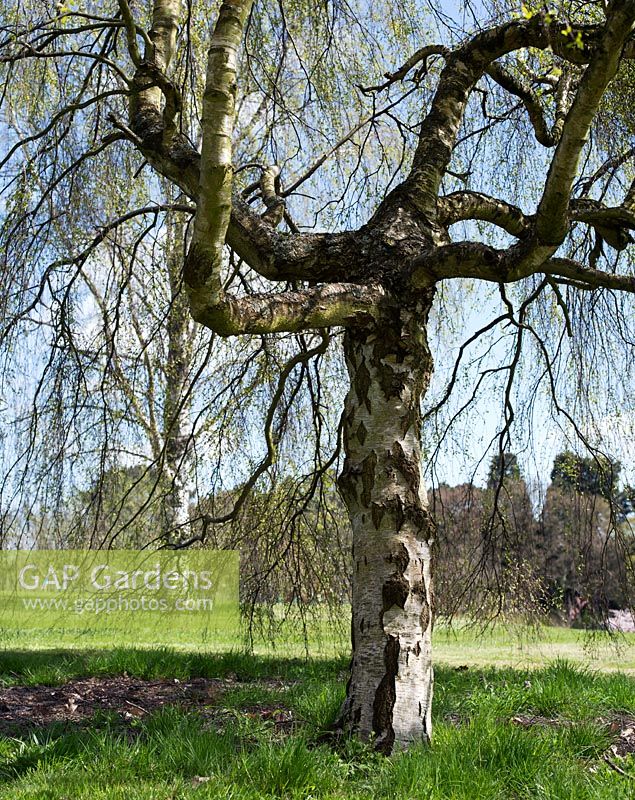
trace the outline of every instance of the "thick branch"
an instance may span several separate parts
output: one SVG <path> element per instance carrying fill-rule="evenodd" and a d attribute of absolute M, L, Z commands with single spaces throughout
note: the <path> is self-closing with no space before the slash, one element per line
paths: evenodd
<path fill-rule="evenodd" d="M 227 0 L 222 4 L 209 48 L 202 116 L 202 147 L 197 206 L 192 240 L 187 257 L 185 280 L 192 310 L 204 307 L 218 307 L 224 296 L 221 274 L 224 247 L 232 209 L 233 168 L 232 163 L 232 139 L 235 117 L 237 55 L 242 39 L 243 30 L 251 8 L 251 0 Z"/>
<path fill-rule="evenodd" d="M 635 293 L 635 276 L 613 274 L 590 268 L 572 259 L 564 258 L 551 258 L 544 266 L 544 272 L 549 275 L 562 277 L 575 282 L 578 288 L 586 288 L 590 289 L 605 288 Z"/>
<path fill-rule="evenodd" d="M 460 277 L 474 278 L 497 283 L 512 283 L 536 273 L 565 278 L 575 283 L 578 288 L 589 289 L 603 288 L 619 290 L 635 293 L 635 276 L 610 273 L 588 267 L 572 259 L 555 257 L 544 259 L 543 263 L 532 265 L 524 256 L 524 243 L 503 251 L 477 242 L 458 242 L 438 248 L 432 252 L 421 257 L 413 266 L 411 281 L 415 288 L 423 288 L 438 280 Z"/>
<path fill-rule="evenodd" d="M 562 135 L 549 171 L 542 199 L 538 208 L 536 230 L 539 243 L 549 245 L 559 245 L 564 239 L 568 230 L 568 214 L 569 202 L 581 152 L 586 143 L 591 124 L 606 88 L 616 73 L 619 66 L 623 47 L 633 30 L 635 19 L 635 2 L 630 0 L 612 3 L 604 34 L 582 79 L 563 129 Z"/>
<path fill-rule="evenodd" d="M 531 230 L 532 218 L 524 214 L 521 209 L 502 200 L 475 191 L 461 191 L 439 198 L 438 207 L 438 217 L 440 224 L 446 227 L 457 222 L 471 219 L 489 222 L 499 227 L 514 236 L 521 237 Z"/>
<path fill-rule="evenodd" d="M 153 46 L 152 54 L 146 52 L 146 59 L 151 55 L 153 61 L 165 74 L 169 68 L 175 52 L 178 23 L 181 14 L 182 0 L 154 0 L 152 26 L 149 36 Z"/>
<path fill-rule="evenodd" d="M 481 220 L 494 224 L 517 238 L 523 238 L 530 234 L 535 221 L 535 215 L 527 215 L 518 207 L 499 199 L 477 192 L 467 190 L 458 192 L 439 198 L 438 207 L 438 220 L 444 227 L 466 220 Z M 635 230 L 635 213 L 624 207 L 607 207 L 597 201 L 585 199 L 573 199 L 570 204 L 568 223 L 569 229 L 572 222 L 582 222 L 591 226 L 615 249 L 621 250 L 632 241 L 629 230 Z"/>
<path fill-rule="evenodd" d="M 592 226 L 601 237 L 612 247 L 618 250 L 622 250 L 634 240 L 628 231 L 635 230 L 635 212 L 624 207 L 606 207 L 597 201 L 589 200 L 571 200 L 570 215 L 571 220 L 582 222 Z"/>
<path fill-rule="evenodd" d="M 156 143 L 171 134 L 172 130 L 166 131 L 165 117 L 168 129 L 172 127 L 172 120 L 179 104 L 178 94 L 168 79 L 167 75 L 175 52 L 178 23 L 181 14 L 182 0 L 154 0 L 153 7 L 152 27 L 149 33 L 150 46 L 146 46 L 143 60 L 138 64 L 134 79 L 135 89 L 130 106 L 130 117 L 133 130 L 145 141 Z M 165 116 L 161 108 L 163 95 L 166 99 Z"/>
<path fill-rule="evenodd" d="M 223 3 L 210 45 L 202 117 L 203 141 L 196 214 L 192 241 L 187 255 L 184 277 L 193 316 L 198 321 L 222 335 L 292 331 L 351 324 L 376 313 L 385 293 L 379 287 L 362 287 L 351 284 L 337 284 L 300 291 L 236 298 L 224 293 L 221 272 L 226 239 L 231 244 L 241 226 L 251 250 L 249 264 L 257 263 L 266 274 L 275 243 L 280 241 L 268 220 L 255 218 L 243 205 L 234 202 L 234 227 L 231 236 L 227 237 L 232 211 L 232 135 L 234 127 L 237 53 L 252 0 L 228 0 Z M 301 237 L 290 237 L 292 248 Z M 277 273 L 268 277 L 278 278 Z"/>
<path fill-rule="evenodd" d="M 571 28 L 542 14 L 479 33 L 456 51 L 449 53 L 430 112 L 423 123 L 411 174 L 399 189 L 426 219 L 446 226 L 461 219 L 483 219 L 524 240 L 506 252 L 478 244 L 462 243 L 441 247 L 436 254 L 422 258 L 413 266 L 414 285 L 423 286 L 447 277 L 469 276 L 498 281 L 514 281 L 536 272 L 553 256 L 558 245 L 535 236 L 535 218 L 512 205 L 474 192 L 457 193 L 437 201 L 439 184 L 447 167 L 469 95 L 479 78 L 488 71 L 498 74 L 495 60 L 522 47 L 551 48 L 563 58 L 577 64 L 590 63 L 566 122 L 562 125 L 562 97 L 554 139 L 562 126 L 563 134 L 554 159 L 552 185 L 565 180 L 564 210 L 567 231 L 573 219 L 591 224 L 610 243 L 619 246 L 631 221 L 611 213 L 609 220 L 603 210 L 569 206 L 572 179 L 588 127 L 603 92 L 616 69 L 625 40 L 631 35 L 634 0 L 625 0 L 612 7 L 607 25 Z M 179 165 L 165 148 L 144 146 L 144 152 L 153 166 L 175 181 L 198 203 L 196 227 L 184 274 L 195 318 L 226 332 L 312 327 L 314 323 L 306 310 L 306 298 L 284 293 L 291 301 L 274 323 L 268 308 L 274 296 L 264 295 L 256 310 L 254 299 L 225 298 L 220 275 L 225 242 L 254 270 L 271 280 L 296 279 L 347 284 L 368 281 L 369 263 L 352 257 L 354 253 L 377 252 L 382 248 L 381 227 L 387 221 L 377 214 L 362 231 L 333 234 L 280 234 L 239 198 L 232 198 L 231 134 L 234 121 L 235 58 L 250 4 L 236 0 L 222 5 L 211 46 L 203 113 L 203 159 L 193 158 Z M 333 309 L 332 319 L 352 319 L 356 314 Z M 544 205 L 556 196 L 551 189 L 545 192 Z M 601 228 L 618 231 L 612 241 Z M 629 43 L 624 55 L 635 56 L 635 49 Z M 382 207 L 389 216 L 392 208 L 388 202 Z"/>
<path fill-rule="evenodd" d="M 410 279 L 413 287 L 417 289 L 426 288 L 439 280 L 458 277 L 473 278 L 501 283 L 507 280 L 504 262 L 506 252 L 481 243 L 464 241 L 441 246 L 424 254 L 413 263 Z"/>
<path fill-rule="evenodd" d="M 386 291 L 378 285 L 362 286 L 354 284 L 328 284 L 303 290 L 261 294 L 238 298 L 225 293 L 222 301 L 214 305 L 196 302 L 200 295 L 192 291 L 191 312 L 195 320 L 223 336 L 242 334 L 262 334 L 280 332 L 296 332 L 338 326 L 348 326 L 366 323 L 378 318 L 389 301 Z"/>
<path fill-rule="evenodd" d="M 436 201 L 443 176 L 447 170 L 457 135 L 471 92 L 478 81 L 496 60 L 513 51 L 531 46 L 543 50 L 550 48 L 565 60 L 580 64 L 589 63 L 600 44 L 603 53 L 608 42 L 618 50 L 605 64 L 601 54 L 596 57 L 594 86 L 599 87 L 601 67 L 608 76 L 614 61 L 619 61 L 621 50 L 631 31 L 629 4 L 628 0 L 620 8 L 611 14 L 607 35 L 603 26 L 583 26 L 574 28 L 545 14 L 536 14 L 529 20 L 518 20 L 481 32 L 448 55 L 430 111 L 422 123 L 411 172 L 401 190 L 406 189 L 412 202 L 429 221 L 435 220 Z M 627 55 L 631 58 L 633 48 L 629 48 Z M 582 103 L 579 103 L 578 115 L 582 110 Z"/>
<path fill-rule="evenodd" d="M 307 280 L 319 282 L 330 281 L 340 282 L 355 280 L 350 254 L 359 250 L 358 232 L 348 231 L 333 233 L 298 233 L 291 236 L 277 231 L 250 208 L 248 204 L 238 195 L 234 195 L 230 220 L 225 241 L 249 267 L 269 280 Z M 162 147 L 149 146 L 118 120 L 112 120 L 124 136 L 136 146 L 155 170 L 179 187 L 192 201 L 197 199 L 201 159 L 197 156 L 182 163 Z"/>
<path fill-rule="evenodd" d="M 571 81 L 570 73 L 565 73 L 559 81 L 556 93 L 556 111 L 553 125 L 549 127 L 538 95 L 528 83 L 513 75 L 501 65 L 493 62 L 487 69 L 487 74 L 504 89 L 521 100 L 526 109 L 538 142 L 546 147 L 554 147 L 560 139 L 565 120 L 567 107 L 567 98 Z"/>
<path fill-rule="evenodd" d="M 415 264 L 413 278 L 415 285 L 425 285 L 435 278 L 463 276 L 503 282 L 510 282 L 544 270 L 544 265 L 554 254 L 570 229 L 570 198 L 581 152 L 605 89 L 617 71 L 625 42 L 631 35 L 635 21 L 635 0 L 623 0 L 613 4 L 607 23 L 598 37 L 590 64 L 583 77 L 568 115 L 553 159 L 536 219 L 533 235 L 503 252 L 475 243 L 460 243 L 443 247 Z M 454 73 L 446 79 L 444 115 L 446 126 L 458 123 L 459 102 L 451 103 L 452 91 L 457 99 L 461 90 L 467 99 L 466 91 L 470 74 L 469 60 L 465 58 L 457 62 Z M 490 199 L 464 193 L 466 206 L 471 203 L 473 214 L 492 221 L 507 222 L 515 216 L 508 205 Z M 579 205 L 578 210 L 597 231 L 604 221 L 598 219 L 597 210 L 585 208 Z M 621 249 L 630 237 L 624 238 L 624 219 L 613 239 L 614 245 Z M 431 159 L 435 154 L 422 138 L 416 155 L 427 154 Z M 435 175 L 433 169 L 422 179 L 432 191 L 431 175 Z M 472 53 L 472 62 L 476 52 L 482 59 L 486 55 L 478 49 Z M 437 105 L 442 94 L 441 87 L 435 99 Z M 479 37 L 475 37 L 467 46 L 472 48 Z M 515 39 L 507 26 L 503 40 L 508 34 Z M 485 42 L 491 31 L 480 35 Z M 488 51 L 492 54 L 495 44 L 491 42 Z M 436 146 L 439 154 L 443 138 Z M 607 231 L 612 234 L 613 230 L 610 224 Z M 454 206 L 462 204 L 455 199 Z"/>

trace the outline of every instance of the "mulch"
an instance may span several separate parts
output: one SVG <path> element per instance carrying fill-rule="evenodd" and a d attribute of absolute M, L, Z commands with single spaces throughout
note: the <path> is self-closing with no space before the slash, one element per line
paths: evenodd
<path fill-rule="evenodd" d="M 218 701 L 228 689 L 251 687 L 255 684 L 241 681 L 233 674 L 224 679 L 194 678 L 182 681 L 175 679 L 146 680 L 125 675 L 114 677 L 93 677 L 74 680 L 58 686 L 39 685 L 29 686 L 14 685 L 0 689 L 0 733 L 15 734 L 60 723 L 81 726 L 94 722 L 95 716 L 104 713 L 127 728 L 136 720 L 165 708 L 172 707 L 195 711 L 216 727 L 226 727 L 235 715 L 268 723 L 279 733 L 291 732 L 301 723 L 290 710 L 282 705 L 269 703 L 249 704 L 239 709 L 225 709 Z M 275 679 L 263 679 L 255 682 L 258 687 L 279 691 L 289 687 L 290 683 Z"/>

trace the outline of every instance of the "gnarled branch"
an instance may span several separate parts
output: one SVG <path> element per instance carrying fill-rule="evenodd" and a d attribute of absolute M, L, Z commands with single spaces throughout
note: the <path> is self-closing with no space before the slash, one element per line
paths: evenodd
<path fill-rule="evenodd" d="M 195 320 L 223 336 L 242 334 L 260 334 L 280 332 L 297 332 L 335 326 L 347 326 L 368 323 L 379 318 L 384 308 L 390 301 L 387 292 L 379 285 L 361 286 L 354 284 L 327 284 L 302 290 L 252 295 L 238 298 L 225 293 L 222 301 L 215 304 L 197 301 L 202 296 L 191 291 L 191 312 Z"/>

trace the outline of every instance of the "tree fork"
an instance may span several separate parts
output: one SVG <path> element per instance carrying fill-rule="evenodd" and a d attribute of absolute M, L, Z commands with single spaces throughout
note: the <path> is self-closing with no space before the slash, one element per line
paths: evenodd
<path fill-rule="evenodd" d="M 354 734 L 373 743 L 376 750 L 389 755 L 394 748 L 430 738 L 433 676 L 431 658 L 432 602 L 432 576 L 431 553 L 433 525 L 427 509 L 427 496 L 421 473 L 421 424 L 420 401 L 429 384 L 433 366 L 425 334 L 425 325 L 434 293 L 432 289 L 415 308 L 398 311 L 371 329 L 352 329 L 345 331 L 345 355 L 351 382 L 344 410 L 344 438 L 345 464 L 338 483 L 351 520 L 353 535 L 352 663 L 346 698 L 335 726 L 336 732 Z"/>

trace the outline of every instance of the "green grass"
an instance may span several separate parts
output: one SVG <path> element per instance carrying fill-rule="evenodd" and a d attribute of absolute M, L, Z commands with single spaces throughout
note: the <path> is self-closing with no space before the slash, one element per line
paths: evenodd
<path fill-rule="evenodd" d="M 0 737 L 0 800 L 94 800 L 177 800 L 189 798 L 392 798 L 436 800 L 494 800 L 635 798 L 635 757 L 618 762 L 630 777 L 617 773 L 602 758 L 612 739 L 608 721 L 620 716 L 635 716 L 635 636 L 590 638 L 585 632 L 552 628 L 494 627 L 483 635 L 468 627 L 435 630 L 436 675 L 434 745 L 416 748 L 387 760 L 353 741 L 334 749 L 320 743 L 320 737 L 332 721 L 343 698 L 347 663 L 347 636 L 320 616 L 311 630 L 309 661 L 299 626 L 289 632 L 274 651 L 265 640 L 256 640 L 253 655 L 244 655 L 242 633 L 199 650 L 180 640 L 171 647 L 122 647 L 90 637 L 56 648 L 54 632 L 23 631 L 0 641 L 0 685 L 55 685 L 81 677 L 123 675 L 142 678 L 228 678 L 226 692 L 199 714 L 171 708 L 125 724 L 115 714 L 97 714 L 89 725 L 56 724 Z M 269 715 L 257 713 L 258 708 L 282 709 L 298 723 L 290 730 L 276 728 Z M 533 716 L 549 719 L 548 724 L 518 724 Z"/>
<path fill-rule="evenodd" d="M 609 635 L 605 633 L 542 625 L 528 627 L 514 624 L 497 624 L 484 631 L 466 625 L 453 627 L 437 626 L 433 637 L 436 660 L 449 665 L 513 666 L 518 668 L 537 667 L 558 659 L 563 659 L 582 667 L 589 665 L 603 671 L 617 670 L 635 675 L 635 634 Z"/>
<path fill-rule="evenodd" d="M 230 677 L 229 689 L 215 701 L 215 706 L 195 713 L 169 708 L 125 725 L 112 714 L 98 714 L 87 728 L 65 723 L 0 737 L 0 800 L 173 800 L 189 798 L 228 798 L 250 800 L 257 798 L 424 798 L 428 800 L 632 799 L 635 795 L 635 758 L 629 756 L 618 764 L 630 777 L 617 773 L 602 758 L 613 737 L 607 722 L 619 716 L 635 716 L 635 679 L 627 675 L 584 669 L 562 660 L 538 669 L 436 667 L 435 737 L 432 747 L 415 747 L 388 760 L 353 741 L 334 748 L 320 743 L 320 735 L 333 720 L 344 693 L 345 658 L 309 660 L 229 654 L 202 654 L 171 650 L 113 649 L 106 651 L 6 651 L 0 655 L 0 683 L 56 684 L 79 676 L 124 674 L 146 678 Z M 254 707 L 289 711 L 298 724 L 292 730 L 279 730 L 266 715 L 253 714 Z M 548 717 L 548 724 L 526 726 L 517 723 L 530 716 Z"/>
<path fill-rule="evenodd" d="M 223 678 L 231 674 L 237 681 L 250 680 L 255 681 L 270 677 L 291 681 L 301 680 L 318 681 L 332 676 L 336 664 L 341 672 L 346 669 L 347 659 L 334 660 L 267 657 L 237 653 L 214 654 L 180 651 L 164 648 L 152 650 L 125 648 L 112 648 L 108 650 L 88 650 L 0 651 L 0 685 L 24 684 L 29 685 L 45 684 L 54 685 L 76 678 L 124 674 L 145 679 L 165 677 L 183 680 L 192 677 Z"/>
<path fill-rule="evenodd" d="M 139 647 L 154 649 L 166 646 L 176 650 L 188 651 L 197 650 L 209 653 L 222 653 L 230 651 L 244 651 L 249 643 L 253 652 L 266 655 L 273 650 L 271 639 L 275 639 L 275 650 L 288 657 L 306 657 L 308 637 L 312 656 L 334 657 L 348 649 L 350 625 L 349 621 L 350 607 L 343 607 L 336 618 L 321 606 L 310 608 L 304 617 L 297 608 L 280 606 L 275 609 L 273 622 L 267 618 L 252 630 L 251 640 L 246 626 L 240 626 L 233 617 L 233 625 L 223 624 L 220 629 L 201 637 L 200 626 L 188 624 L 192 618 L 183 613 L 178 619 L 178 625 L 169 620 L 159 626 L 146 629 L 141 636 L 135 627 L 125 632 L 120 624 L 116 630 L 90 627 L 90 619 L 86 619 L 86 627 L 62 627 L 58 624 L 47 627 L 33 624 L 33 618 L 25 611 L 13 615 L 10 626 L 0 613 L 0 650 L 42 650 L 63 648 L 68 649 L 109 649 L 115 641 L 120 647 Z M 2 611 L 2 597 L 0 597 L 0 612 Z"/>
<path fill-rule="evenodd" d="M 483 632 L 467 625 L 437 626 L 433 637 L 436 662 L 450 665 L 511 666 L 522 668 L 539 666 L 559 658 L 581 666 L 590 665 L 603 671 L 617 670 L 635 675 L 635 633 L 615 636 L 541 625 L 529 627 L 515 624 L 496 624 Z M 68 650 L 111 649 L 113 640 L 102 632 L 85 631 L 80 637 L 72 629 L 61 633 L 59 629 L 39 630 L 26 627 L 18 630 L 0 629 L 0 650 L 48 651 L 63 647 Z M 186 627 L 180 629 L 164 628 L 156 641 L 140 645 L 138 638 L 117 636 L 117 645 L 124 647 L 146 647 L 152 651 L 167 645 L 172 649 L 188 653 L 194 651 L 220 655 L 230 651 L 244 651 L 247 641 L 246 630 L 226 630 L 220 638 L 204 642 L 192 640 Z M 308 628 L 308 652 L 312 658 L 337 658 L 349 651 L 349 609 L 345 606 L 337 619 L 332 619 L 323 608 L 313 609 L 306 623 Z M 256 635 L 251 643 L 254 654 L 266 657 L 273 652 L 287 658 L 304 658 L 308 653 L 302 618 L 293 610 L 279 608 L 278 620 L 285 616 L 288 622 L 277 632 L 275 650 L 265 637 Z"/>

